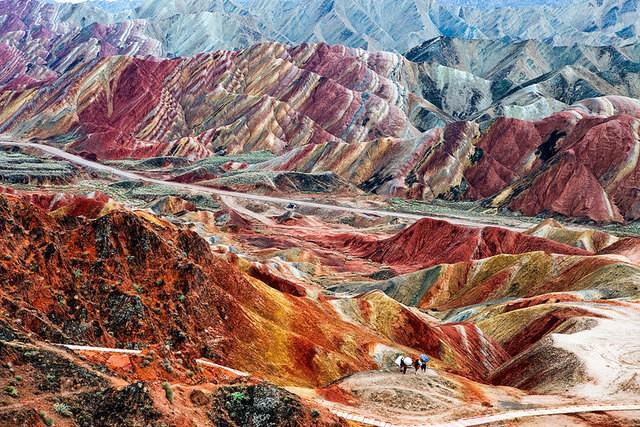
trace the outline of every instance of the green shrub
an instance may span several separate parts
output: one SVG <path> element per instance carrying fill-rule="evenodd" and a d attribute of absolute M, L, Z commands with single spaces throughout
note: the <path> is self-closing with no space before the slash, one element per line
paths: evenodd
<path fill-rule="evenodd" d="M 482 148 L 478 147 L 476 147 L 474 152 L 469 158 L 472 164 L 472 165 L 478 163 L 482 158 L 484 154 L 484 152 Z"/>
<path fill-rule="evenodd" d="M 14 398 L 17 398 L 18 396 L 18 391 L 16 387 L 12 386 L 7 386 L 5 389 L 6 394 Z"/>
<path fill-rule="evenodd" d="M 52 418 L 47 415 L 44 411 L 40 411 L 39 414 L 42 420 L 45 424 L 46 426 L 50 427 L 54 425 L 54 422 Z"/>
<path fill-rule="evenodd" d="M 229 396 L 235 401 L 240 401 L 244 400 L 247 396 L 242 392 L 234 392 Z"/>
<path fill-rule="evenodd" d="M 174 371 L 170 360 L 165 358 L 160 362 L 160 363 L 163 368 L 169 373 L 173 373 Z"/>
<path fill-rule="evenodd" d="M 164 389 L 167 400 L 171 403 L 173 403 L 173 392 L 171 388 L 169 383 L 166 381 L 165 380 L 162 384 L 163 389 Z"/>
<path fill-rule="evenodd" d="M 56 413 L 60 415 L 65 417 L 69 417 L 73 416 L 73 414 L 70 409 L 68 405 L 64 403 L 60 403 L 58 402 L 53 404 L 53 407 Z"/>

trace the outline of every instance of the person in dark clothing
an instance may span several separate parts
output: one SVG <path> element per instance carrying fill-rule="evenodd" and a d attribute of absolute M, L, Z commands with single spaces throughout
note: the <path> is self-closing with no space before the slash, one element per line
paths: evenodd
<path fill-rule="evenodd" d="M 426 372 L 426 366 L 429 360 L 429 358 L 426 354 L 422 354 L 419 359 L 420 359 L 421 364 L 421 368 L 422 372 Z"/>
<path fill-rule="evenodd" d="M 420 369 L 421 365 L 421 363 L 419 359 L 416 359 L 414 362 L 415 373 L 417 374 L 419 369 Z"/>

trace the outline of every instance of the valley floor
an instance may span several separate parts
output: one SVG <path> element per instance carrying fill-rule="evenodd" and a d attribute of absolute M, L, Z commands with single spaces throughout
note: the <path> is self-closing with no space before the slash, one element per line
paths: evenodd
<path fill-rule="evenodd" d="M 478 213 L 468 206 L 458 211 L 443 204 L 425 210 L 421 204 L 327 193 L 251 193 L 164 180 L 159 170 L 133 172 L 78 157 L 49 146 L 2 141 L 6 154 L 31 158 L 30 180 L 5 184 L 0 195 L 0 269 L 3 273 L 0 312 L 0 348 L 1 372 L 0 421 L 9 425 L 37 425 L 53 418 L 56 425 L 87 425 L 88 410 L 113 414 L 116 407 L 127 406 L 120 418 L 104 418 L 112 425 L 129 425 L 156 420 L 172 425 L 248 425 L 244 414 L 263 416 L 280 426 L 288 412 L 295 413 L 293 425 L 495 425 L 636 425 L 640 416 L 640 350 L 636 344 L 640 322 L 640 241 L 634 237 L 556 221 Z M 399 373 L 392 362 L 399 353 L 416 357 L 424 352 L 432 359 L 426 373 Z"/>

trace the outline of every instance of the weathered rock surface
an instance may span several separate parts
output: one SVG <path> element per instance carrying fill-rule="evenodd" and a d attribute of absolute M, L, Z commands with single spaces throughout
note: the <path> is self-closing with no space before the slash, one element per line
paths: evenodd
<path fill-rule="evenodd" d="M 145 55 L 162 55 L 164 42 L 149 40 L 153 19 L 168 20 L 175 5 L 147 2 L 135 11 L 108 12 L 93 5 L 55 5 L 32 1 L 2 4 L 1 53 L 7 60 L 0 63 L 0 130 L 25 139 L 41 139 L 94 159 L 151 158 L 168 159 L 179 157 L 192 160 L 260 152 L 272 153 L 266 161 L 216 163 L 215 167 L 184 168 L 170 178 L 183 182 L 208 181 L 221 186 L 238 179 L 239 172 L 296 172 L 320 175 L 329 171 L 366 191 L 383 195 L 426 199 L 492 199 L 485 203 L 531 215 L 558 215 L 600 222 L 631 221 L 640 217 L 635 188 L 638 104 L 629 97 L 638 96 L 639 51 L 634 43 L 622 47 L 554 46 L 542 41 L 461 40 L 434 35 L 404 56 L 319 43 L 289 47 L 275 42 L 256 44 L 242 50 L 199 53 L 209 49 L 197 43 L 197 56 L 160 59 Z M 240 13 L 244 7 L 231 2 L 190 1 L 188 15 L 201 11 L 203 20 Z M 636 13 L 636 9 L 605 2 L 588 8 L 612 13 L 607 31 Z M 297 174 L 295 179 L 284 179 L 284 187 L 326 186 Z M 403 11 L 422 23 L 421 6 L 408 1 Z M 439 11 L 434 29 L 447 23 L 440 14 L 450 6 L 433 3 L 427 9 Z M 7 170 L 4 180 L 24 182 L 29 175 Z M 368 17 L 380 16 L 376 8 L 362 4 L 355 8 Z M 332 3 L 327 11 L 308 5 L 320 17 L 331 17 L 338 6 Z M 51 181 L 67 179 L 66 171 L 50 171 Z M 474 16 L 475 7 L 455 9 L 465 16 Z M 284 16 L 271 9 L 263 16 L 278 20 Z M 139 13 L 144 20 L 125 19 Z M 243 23 L 251 28 L 254 14 Z"/>
<path fill-rule="evenodd" d="M 393 54 L 371 54 L 338 46 L 304 45 L 294 48 L 272 43 L 255 46 L 242 52 L 217 52 L 184 59 L 164 60 L 114 57 L 86 62 L 52 83 L 58 89 L 50 91 L 47 86 L 20 92 L 5 91 L 0 97 L 2 129 L 18 136 L 45 139 L 55 142 L 70 142 L 67 149 L 93 154 L 100 159 L 178 155 L 196 159 L 210 156 L 218 148 L 230 154 L 265 149 L 275 153 L 283 153 L 297 147 L 333 142 L 353 143 L 385 136 L 398 138 L 417 137 L 421 134 L 410 122 L 404 111 L 413 100 L 390 80 L 393 69 L 403 59 Z M 62 109 L 71 107 L 75 112 L 74 116 L 60 115 Z"/>
<path fill-rule="evenodd" d="M 491 197 L 489 203 L 494 206 L 505 207 L 530 215 L 550 213 L 602 222 L 633 220 L 640 217 L 636 191 L 638 176 L 638 148 L 640 120 L 640 102 L 627 98 L 608 97 L 584 101 L 569 109 L 537 122 L 530 122 L 504 118 L 496 121 L 481 138 L 477 146 L 484 154 L 478 163 L 469 168 L 464 175 L 470 186 L 465 196 L 472 199 Z"/>
<path fill-rule="evenodd" d="M 343 237 L 343 244 L 351 253 L 402 269 L 418 269 L 444 263 L 450 263 L 486 258 L 501 254 L 518 254 L 527 252 L 542 251 L 550 253 L 586 255 L 590 252 L 549 240 L 494 227 L 478 228 L 455 225 L 446 221 L 430 219 L 423 219 L 389 238 L 380 240 L 366 236 Z"/>
<path fill-rule="evenodd" d="M 236 256 L 215 256 L 206 242 L 193 231 L 179 228 L 144 211 L 135 212 L 114 209 L 93 219 L 76 216 L 52 216 L 15 195 L 0 195 L 0 230 L 5 238 L 0 240 L 0 287 L 2 316 L 13 319 L 19 331 L 33 333 L 38 339 L 113 347 L 153 348 L 162 353 L 177 366 L 176 353 L 181 353 L 185 359 L 204 357 L 282 382 L 304 385 L 323 385 L 349 373 L 376 366 L 373 349 L 377 344 L 403 348 L 414 344 L 417 351 L 429 351 L 420 344 L 388 335 L 337 318 L 336 309 L 325 299 L 308 297 L 304 287 L 263 268 L 247 268 Z M 459 345 L 455 336 L 447 337 L 450 346 Z"/>
<path fill-rule="evenodd" d="M 576 42 L 597 46 L 607 44 L 623 45 L 638 39 L 637 29 L 638 9 L 635 0 L 612 0 L 584 3 L 576 0 L 536 2 L 478 2 L 398 0 L 373 3 L 364 0 L 327 2 L 313 0 L 293 6 L 285 1 L 264 2 L 193 0 L 187 1 L 163 0 L 91 2 L 78 5 L 62 5 L 34 0 L 25 1 L 11 0 L 1 12 L 9 12 L 12 19 L 5 26 L 20 27 L 20 18 L 31 7 L 38 22 L 45 22 L 56 28 L 88 28 L 87 32 L 129 19 L 136 25 L 106 32 L 93 49 L 118 49 L 127 31 L 135 31 L 136 43 L 130 43 L 132 51 L 151 47 L 158 55 L 169 56 L 192 55 L 206 50 L 240 48 L 268 40 L 291 43 L 324 42 L 374 50 L 405 51 L 425 40 L 442 35 L 468 39 L 495 39 L 524 40 L 534 39 L 569 46 Z"/>

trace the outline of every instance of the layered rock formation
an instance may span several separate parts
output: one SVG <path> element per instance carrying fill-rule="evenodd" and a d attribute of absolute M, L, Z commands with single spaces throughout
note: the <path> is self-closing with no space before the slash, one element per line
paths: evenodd
<path fill-rule="evenodd" d="M 230 153 L 264 149 L 279 153 L 308 144 L 366 141 L 382 136 L 399 138 L 418 137 L 419 133 L 403 112 L 415 101 L 410 95 L 399 90 L 389 77 L 400 59 L 394 55 L 378 54 L 321 45 L 290 48 L 277 44 L 263 44 L 241 52 L 218 52 L 180 60 L 160 60 L 117 57 L 94 61 L 78 67 L 54 83 L 57 90 L 51 91 L 46 87 L 18 92 L 3 91 L 2 110 L 3 130 L 24 137 L 32 137 L 71 143 L 69 149 L 96 154 L 97 158 L 147 157 L 171 154 L 196 158 L 209 157 L 218 146 Z M 76 111 L 73 116 L 60 114 L 68 108 Z M 347 68 L 335 67 L 337 63 L 353 65 Z"/>
<path fill-rule="evenodd" d="M 397 64 L 392 79 L 412 93 L 422 97 L 450 116 L 465 119 L 503 114 L 521 118 L 539 118 L 584 98 L 605 95 L 638 96 L 638 46 L 627 43 L 622 47 L 595 47 L 581 39 L 576 47 L 552 46 L 543 41 L 528 40 L 514 43 L 509 40 L 463 40 L 441 37 L 438 31 L 427 31 L 423 36 L 411 35 L 414 40 L 406 57 L 420 65 L 409 63 Z M 0 53 L 6 60 L 0 72 L 0 87 L 13 88 L 33 87 L 70 71 L 78 65 L 107 56 L 117 55 L 170 57 L 192 55 L 215 50 L 209 41 L 200 41 L 219 29 L 218 21 L 226 12 L 221 10 L 230 6 L 232 14 L 239 13 L 238 6 L 229 1 L 214 4 L 191 1 L 187 8 L 169 4 L 145 4 L 136 11 L 111 15 L 87 4 L 73 6 L 57 5 L 31 0 L 17 4 L 7 1 L 0 11 L 5 20 L 0 30 Z M 361 48 L 361 44 L 313 37 L 255 37 L 261 29 L 255 29 L 244 41 L 215 48 L 247 48 L 259 42 L 275 41 L 292 45 L 310 41 L 338 44 Z M 423 130 L 434 124 L 434 119 L 419 108 L 407 112 Z M 191 29 L 188 40 L 180 40 L 187 15 L 213 30 Z M 154 24 L 152 18 L 157 15 L 169 22 L 169 28 Z M 160 32 L 173 47 L 164 46 L 165 42 L 154 39 Z M 267 3 L 252 3 L 249 7 L 272 7 Z M 277 15 L 277 10 L 262 12 L 258 16 Z M 237 35 L 240 29 L 229 28 L 222 31 Z M 253 25 L 245 14 L 241 25 Z M 390 50 L 384 43 L 377 50 Z M 146 19 L 133 19 L 137 13 Z M 339 61 L 332 64 L 342 67 L 344 63 Z M 408 9 L 424 6 L 408 5 Z"/>
<path fill-rule="evenodd" d="M 3 235 L 11 236 L 1 241 L 0 265 L 3 318 L 19 319 L 17 332 L 35 334 L 37 339 L 115 347 L 144 347 L 164 353 L 168 360 L 176 361 L 176 353 L 188 358 L 203 357 L 250 371 L 275 381 L 303 385 L 323 385 L 351 372 L 376 367 L 376 346 L 430 352 L 436 358 L 460 351 L 459 336 L 434 320 L 411 316 L 406 319 L 413 327 L 437 331 L 414 343 L 409 336 L 396 336 L 375 327 L 356 326 L 348 321 L 336 321 L 336 309 L 324 298 L 314 299 L 306 296 L 305 287 L 291 283 L 296 292 L 281 285 L 288 281 L 264 269 L 248 268 L 242 260 L 214 255 L 207 243 L 193 231 L 180 229 L 143 211 L 131 212 L 115 207 L 107 208 L 109 201 L 103 198 L 79 198 L 73 201 L 74 209 L 62 210 L 38 195 L 0 195 Z M 479 378 L 489 372 L 475 367 L 469 353 L 455 356 L 468 372 Z M 33 200 L 53 211 L 49 215 L 25 200 Z M 79 212 L 81 203 L 86 207 L 88 219 Z M 94 203 L 102 199 L 102 212 L 96 210 Z M 496 358 L 500 361 L 501 347 L 495 346 Z M 451 349 L 439 350 L 443 339 Z M 458 371 L 457 363 L 445 362 Z"/>
<path fill-rule="evenodd" d="M 464 319 L 464 307 L 499 301 L 504 298 L 531 298 L 547 294 L 541 301 L 557 299 L 556 293 L 571 292 L 596 298 L 634 298 L 638 292 L 636 283 L 640 276 L 638 266 L 631 260 L 605 256 L 561 256 L 538 251 L 514 255 L 499 255 L 480 260 L 441 264 L 428 269 L 419 270 L 381 281 L 338 285 L 330 289 L 339 292 L 349 291 L 366 292 L 379 289 L 403 304 L 424 308 L 459 309 L 463 312 L 457 320 Z"/>
<path fill-rule="evenodd" d="M 211 212 L 198 210 L 198 203 L 166 196 L 149 205 L 162 218 L 145 211 L 129 211 L 101 193 L 78 196 L 12 191 L 0 197 L 0 278 L 0 354 L 3 373 L 0 388 L 19 390 L 18 397 L 0 396 L 10 409 L 0 411 L 0 419 L 33 419 L 32 388 L 49 381 L 37 364 L 65 353 L 42 341 L 142 349 L 141 356 L 83 353 L 94 365 L 110 368 L 106 384 L 98 385 L 93 369 L 78 377 L 84 362 L 70 354 L 50 372 L 67 379 L 46 393 L 68 404 L 72 420 L 89 418 L 86 407 L 126 420 L 171 420 L 179 424 L 185 412 L 204 426 L 222 420 L 238 423 L 246 421 L 241 414 L 262 414 L 278 421 L 282 410 L 293 411 L 293 425 L 305 425 L 312 416 L 319 424 L 336 422 L 324 411 L 308 409 L 324 401 L 307 402 L 257 381 L 263 377 L 306 396 L 319 395 L 358 407 L 389 393 L 378 384 L 352 397 L 334 386 L 312 391 L 354 373 L 391 367 L 397 354 L 429 354 L 431 370 L 423 387 L 454 387 L 475 405 L 500 405 L 484 394 L 500 392 L 489 383 L 519 387 L 532 392 L 566 394 L 563 398 L 593 398 L 590 387 L 601 391 L 599 399 L 628 397 L 636 382 L 624 336 L 607 346 L 598 345 L 628 318 L 635 322 L 633 300 L 638 299 L 637 241 L 586 232 L 577 234 L 549 223 L 523 234 L 496 228 L 477 229 L 424 220 L 391 237 L 375 234 L 374 220 L 366 223 L 346 254 L 336 248 L 336 242 L 345 242 L 345 225 L 329 225 L 321 215 L 310 217 L 301 212 L 288 221 L 278 221 L 278 210 L 242 207 L 235 202 Z M 250 372 L 252 377 L 232 386 L 220 370 L 194 366 L 196 357 Z M 373 270 L 395 275 L 389 267 L 407 274 L 365 283 L 353 279 Z M 142 380 L 136 400 L 120 411 L 113 409 L 130 393 L 126 385 Z M 610 357 L 611 368 L 595 383 L 600 357 Z M 595 358 L 580 360 L 580 342 L 590 345 Z M 66 392 L 69 381 L 84 387 L 80 394 Z M 394 375 L 390 372 L 365 372 L 356 376 Z M 14 412 L 13 402 L 24 402 L 24 411 Z M 526 367 L 534 362 L 550 375 Z M 451 410 L 441 401 L 431 410 Z M 341 285 L 321 289 L 329 279 Z M 169 403 L 166 387 L 176 394 Z M 571 339 L 573 333 L 581 333 L 579 343 Z M 533 236 L 544 233 L 558 241 Z M 468 390 L 484 389 L 480 396 Z"/>
<path fill-rule="evenodd" d="M 207 53 L 188 58 L 156 59 L 142 56 L 163 54 L 161 45 L 149 38 L 151 23 L 127 18 L 135 15 L 168 18 L 174 5 L 143 4 L 138 10 L 112 13 L 90 5 L 72 6 L 46 4 L 34 1 L 3 4 L 0 53 L 5 59 L 0 67 L 0 130 L 19 138 L 44 140 L 96 160 L 177 156 L 192 160 L 265 151 L 272 155 L 263 162 L 217 164 L 217 168 L 185 169 L 168 177 L 183 182 L 206 181 L 210 185 L 225 186 L 268 179 L 268 175 L 247 175 L 245 182 L 231 172 L 298 172 L 316 174 L 330 172 L 370 193 L 424 199 L 491 200 L 485 204 L 531 215 L 558 215 L 601 222 L 618 222 L 638 219 L 634 190 L 638 105 L 627 96 L 638 96 L 638 50 L 636 44 L 622 47 L 556 46 L 534 41 L 460 40 L 440 37 L 424 42 L 404 56 L 322 44 L 291 47 L 272 42 L 255 45 L 244 50 Z M 238 14 L 242 7 L 225 1 L 210 11 L 208 2 L 191 2 L 188 10 Z M 610 152 L 613 156 L 596 162 L 593 153 Z M 626 4 L 615 12 L 626 16 L 633 10 Z M 614 5 L 589 6 L 614 10 Z"/>
<path fill-rule="evenodd" d="M 475 323 L 481 330 L 500 343 L 509 355 L 510 360 L 491 372 L 491 383 L 498 385 L 508 385 L 533 392 L 577 396 L 588 399 L 634 400 L 639 385 L 634 361 L 637 355 L 637 344 L 622 329 L 634 331 L 638 328 L 636 300 L 640 294 L 637 238 L 619 239 L 583 230 L 579 233 L 555 227 L 553 235 L 560 240 L 577 243 L 589 241 L 598 252 L 595 256 L 585 253 L 567 255 L 561 247 L 548 246 L 545 252 L 539 250 L 512 255 L 485 255 L 484 259 L 443 264 L 427 269 L 414 271 L 418 254 L 441 252 L 455 256 L 460 245 L 449 246 L 443 251 L 436 251 L 430 243 L 438 239 L 437 232 L 430 231 L 420 240 L 400 240 L 411 228 L 392 238 L 377 242 L 389 257 L 385 260 L 382 253 L 374 253 L 378 260 L 388 262 L 394 268 L 412 272 L 383 280 L 364 282 L 341 283 L 329 288 L 339 294 L 365 295 L 383 301 L 382 292 L 399 303 L 421 308 L 450 322 L 462 321 Z M 462 230 L 442 232 L 455 241 Z M 366 307 L 360 316 L 353 316 L 362 322 L 367 316 Z M 545 227 L 536 227 L 529 234 L 539 234 Z M 472 241 L 480 250 L 484 244 Z M 396 242 L 395 252 L 389 242 Z M 586 240 L 589 235 L 596 240 Z"/>
<path fill-rule="evenodd" d="M 614 44 L 621 45 L 637 39 L 638 6 L 635 0 L 580 1 L 480 2 L 398 0 L 373 3 L 364 0 L 327 2 L 316 0 L 299 3 L 284 1 L 190 0 L 186 2 L 153 0 L 137 1 L 93 2 L 77 5 L 51 5 L 41 1 L 30 0 L 19 4 L 38 9 L 40 16 L 57 25 L 82 26 L 109 24 L 133 18 L 142 25 L 143 42 L 149 41 L 157 46 L 163 56 L 191 55 L 205 50 L 243 48 L 255 43 L 270 40 L 295 44 L 306 42 L 324 42 L 374 50 L 405 51 L 427 39 L 442 35 L 468 39 L 508 39 L 517 40 L 538 39 L 561 45 L 571 45 L 576 42 L 593 45 Z M 12 7 L 13 11 L 22 11 L 22 7 Z"/>
<path fill-rule="evenodd" d="M 541 237 L 580 248 L 592 252 L 599 252 L 610 247 L 619 240 L 617 237 L 600 230 L 588 229 L 571 229 L 566 227 L 554 220 L 547 219 L 526 232 L 532 236 Z"/>
<path fill-rule="evenodd" d="M 14 237 L 2 242 L 2 291 L 5 296 L 4 314 L 21 320 L 22 329 L 36 333 L 39 337 L 59 342 L 69 341 L 110 346 L 138 346 L 145 342 L 151 345 L 168 342 L 173 350 L 223 361 L 226 357 L 240 368 L 274 363 L 283 358 L 308 358 L 307 363 L 312 363 L 316 353 L 325 353 L 324 346 L 341 341 L 309 323 L 294 321 L 293 315 L 329 317 L 332 310 L 324 304 L 285 296 L 257 281 L 245 277 L 238 267 L 227 261 L 213 256 L 205 242 L 192 232 L 175 230 L 170 224 L 121 211 L 110 213 L 90 223 L 77 218 L 75 224 L 61 225 L 33 207 L 11 196 L 1 196 L 4 232 Z M 325 381 L 350 364 L 318 360 L 319 365 L 301 375 L 302 371 L 293 368 L 297 363 L 286 362 L 279 366 L 304 382 Z M 354 353 L 352 368 L 361 363 L 368 351 L 366 344 Z M 291 327 L 307 330 L 305 338 L 289 331 Z M 308 341 L 313 329 L 326 339 Z M 274 340 L 279 340 L 282 349 L 275 351 Z M 233 334 L 243 335 L 243 340 L 232 339 Z M 241 354 L 248 364 L 244 366 L 240 363 Z M 36 315 L 33 307 L 46 316 Z M 154 262 L 159 257 L 164 261 L 160 264 Z M 273 334 L 263 334 L 269 328 Z M 327 369 L 319 368 L 326 363 Z"/>
<path fill-rule="evenodd" d="M 638 160 L 640 152 L 640 49 L 636 37 L 637 1 L 606 0 L 577 5 L 571 0 L 491 1 L 323 1 L 151 0 L 64 4 L 9 0 L 0 3 L 0 139 L 56 145 L 85 159 L 24 144 L 0 149 L 0 421 L 1 425 L 177 425 L 329 427 L 349 424 L 329 412 L 338 410 L 406 425 L 445 423 L 458 418 L 531 407 L 592 402 L 638 403 L 640 239 L 566 226 L 550 217 L 525 232 L 515 231 L 537 219 L 504 218 L 509 212 L 603 223 L 640 220 Z M 394 362 L 399 354 L 417 358 L 423 353 L 430 357 L 428 372 L 402 376 Z M 458 222 L 374 213 L 390 208 L 448 216 Z M 581 422 L 624 426 L 615 416 L 580 415 Z M 239 198 L 202 186 L 279 196 Z M 135 173 L 108 174 L 91 160 Z M 59 344 L 102 346 L 113 349 L 67 348 Z M 511 227 L 473 226 L 475 219 Z M 564 415 L 553 422 L 570 424 L 577 419 Z M 436 200 L 428 205 L 401 199 Z"/>
<path fill-rule="evenodd" d="M 361 236 L 345 237 L 343 244 L 351 253 L 402 269 L 424 268 L 443 263 L 451 263 L 486 258 L 501 254 L 517 254 L 538 251 L 563 254 L 587 254 L 589 253 L 574 247 L 496 227 L 477 228 L 454 225 L 446 221 L 423 219 L 390 238 L 379 240 L 369 236 Z"/>
<path fill-rule="evenodd" d="M 405 53 L 408 59 L 419 64 L 420 87 L 411 87 L 412 91 L 420 94 L 427 100 L 457 118 L 482 120 L 496 115 L 525 119 L 539 119 L 584 99 L 608 95 L 618 95 L 638 97 L 637 85 L 639 68 L 639 59 L 636 45 L 621 47 L 575 44 L 571 46 L 554 46 L 541 41 L 531 40 L 516 42 L 505 40 L 463 40 L 445 37 L 441 37 L 427 41 Z"/>
<path fill-rule="evenodd" d="M 535 215 L 543 212 L 556 213 L 571 217 L 586 218 L 601 222 L 631 220 L 639 218 L 635 189 L 638 171 L 637 156 L 640 102 L 628 98 L 609 97 L 581 102 L 572 108 L 537 122 L 527 122 L 514 119 L 498 119 L 484 134 L 476 146 L 484 154 L 477 164 L 468 169 L 464 174 L 469 187 L 466 197 L 475 199 L 489 197 L 493 206 L 505 206 L 529 215 Z"/>

